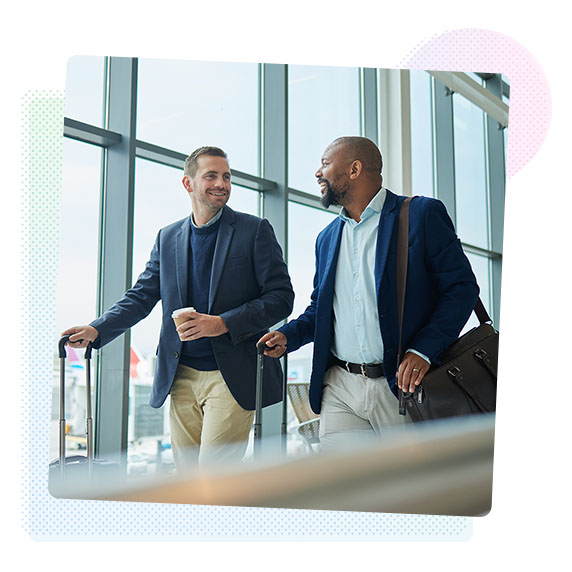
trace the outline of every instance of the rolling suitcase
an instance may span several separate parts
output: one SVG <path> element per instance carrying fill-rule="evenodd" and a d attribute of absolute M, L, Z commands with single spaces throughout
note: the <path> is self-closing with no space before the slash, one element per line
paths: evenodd
<path fill-rule="evenodd" d="M 59 399 L 59 458 L 51 462 L 49 466 L 49 491 L 56 496 L 65 496 L 66 485 L 75 482 L 83 482 L 91 479 L 112 480 L 118 479 L 122 476 L 120 466 L 117 462 L 93 458 L 91 399 L 91 370 L 90 366 L 92 343 L 88 344 L 85 352 L 86 386 L 86 442 L 87 456 L 77 455 L 66 457 L 65 429 L 66 425 L 65 410 L 65 376 L 66 344 L 71 336 L 64 336 L 59 340 L 60 376 Z"/>
<path fill-rule="evenodd" d="M 255 405 L 254 440 L 253 448 L 254 457 L 259 457 L 261 452 L 262 424 L 262 395 L 264 362 L 264 353 L 265 349 L 273 349 L 260 342 L 257 346 L 257 367 L 256 382 Z M 284 354 L 284 367 L 282 389 L 282 410 L 281 433 L 281 442 L 282 452 L 286 454 L 287 422 L 287 404 L 286 400 L 287 394 L 287 354 Z"/>

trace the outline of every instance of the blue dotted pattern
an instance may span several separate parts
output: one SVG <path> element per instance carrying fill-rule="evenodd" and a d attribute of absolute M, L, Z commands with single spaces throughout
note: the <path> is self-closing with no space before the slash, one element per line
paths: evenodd
<path fill-rule="evenodd" d="M 23 100 L 23 168 L 27 184 L 23 208 L 23 248 L 22 305 L 27 323 L 34 324 L 34 338 L 46 340 L 31 351 L 23 339 L 21 358 L 23 364 L 22 407 L 22 474 L 23 526 L 33 538 L 40 540 L 342 540 L 388 541 L 395 540 L 468 540 L 472 533 L 472 519 L 463 517 L 236 507 L 228 507 L 55 499 L 49 494 L 47 485 L 53 349 L 51 343 L 55 325 L 55 301 L 59 223 L 59 201 L 61 185 L 64 97 L 62 92 L 31 92 Z M 37 325 L 43 329 L 38 337 Z"/>

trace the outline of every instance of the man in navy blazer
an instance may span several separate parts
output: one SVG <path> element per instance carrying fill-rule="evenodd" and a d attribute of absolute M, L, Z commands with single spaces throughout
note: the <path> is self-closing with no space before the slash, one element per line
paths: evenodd
<path fill-rule="evenodd" d="M 83 348 L 91 340 L 96 349 L 108 343 L 147 316 L 158 301 L 162 302 L 162 325 L 150 405 L 158 409 L 170 393 L 170 426 L 174 457 L 178 468 L 197 462 L 241 459 L 246 446 L 255 408 L 256 342 L 270 327 L 288 316 L 292 309 L 294 294 L 281 249 L 267 220 L 234 211 L 227 206 L 231 188 L 231 175 L 226 153 L 217 147 L 201 147 L 193 152 L 186 160 L 183 182 L 192 202 L 192 214 L 160 230 L 146 267 L 135 284 L 121 299 L 90 325 L 72 327 L 61 335 L 71 334 L 70 345 Z M 280 366 L 277 360 L 267 359 L 264 370 L 263 407 L 278 402 L 282 399 Z M 172 318 L 173 310 L 193 306 L 181 314 L 186 320 L 177 328 Z"/>
<path fill-rule="evenodd" d="M 369 139 L 358 137 L 342 137 L 332 142 L 325 150 L 320 167 L 315 175 L 321 187 L 323 205 L 338 204 L 343 207 L 339 216 L 320 233 L 316 242 L 316 269 L 311 303 L 302 315 L 275 331 L 265 335 L 259 340 L 274 348 L 265 351 L 266 355 L 277 358 L 286 351 L 291 352 L 310 342 L 314 342 L 310 392 L 312 410 L 320 414 L 320 435 L 323 449 L 334 447 L 352 438 L 381 433 L 383 428 L 403 424 L 405 419 L 398 411 L 397 386 L 406 391 L 413 391 L 433 363 L 438 365 L 441 352 L 457 338 L 475 305 L 479 290 L 472 270 L 444 206 L 439 200 L 418 196 L 411 201 L 407 284 L 403 323 L 402 346 L 405 353 L 397 372 L 398 330 L 396 275 L 398 212 L 405 197 L 396 195 L 382 186 L 382 158 L 377 146 Z"/>

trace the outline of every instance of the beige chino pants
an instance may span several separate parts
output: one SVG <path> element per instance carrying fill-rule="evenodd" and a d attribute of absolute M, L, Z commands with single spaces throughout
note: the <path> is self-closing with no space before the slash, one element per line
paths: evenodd
<path fill-rule="evenodd" d="M 326 452 L 361 443 L 366 439 L 382 436 L 384 429 L 401 427 L 409 422 L 409 417 L 400 415 L 398 411 L 398 400 L 391 391 L 385 377 L 375 378 L 367 378 L 359 374 L 353 374 L 338 366 L 333 366 L 325 374 L 320 417 L 320 450 Z"/>
<path fill-rule="evenodd" d="M 172 449 L 177 470 L 192 466 L 216 463 L 237 462 L 241 460 L 247 447 L 248 439 L 254 416 L 254 411 L 245 410 L 236 402 L 219 371 L 201 371 L 179 364 L 170 394 L 170 425 Z"/>

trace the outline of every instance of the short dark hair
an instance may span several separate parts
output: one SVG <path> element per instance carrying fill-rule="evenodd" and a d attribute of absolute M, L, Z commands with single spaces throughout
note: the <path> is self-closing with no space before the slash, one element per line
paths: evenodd
<path fill-rule="evenodd" d="M 213 146 L 202 146 L 193 151 L 185 160 L 184 171 L 185 175 L 191 178 L 196 174 L 198 158 L 204 155 L 222 157 L 227 159 L 227 154 L 220 148 Z"/>
<path fill-rule="evenodd" d="M 340 145 L 344 147 L 347 153 L 349 161 L 358 160 L 362 163 L 364 170 L 374 174 L 381 174 L 383 164 L 381 152 L 375 143 L 368 138 L 355 136 L 346 136 L 335 139 L 330 146 L 336 146 Z"/>

